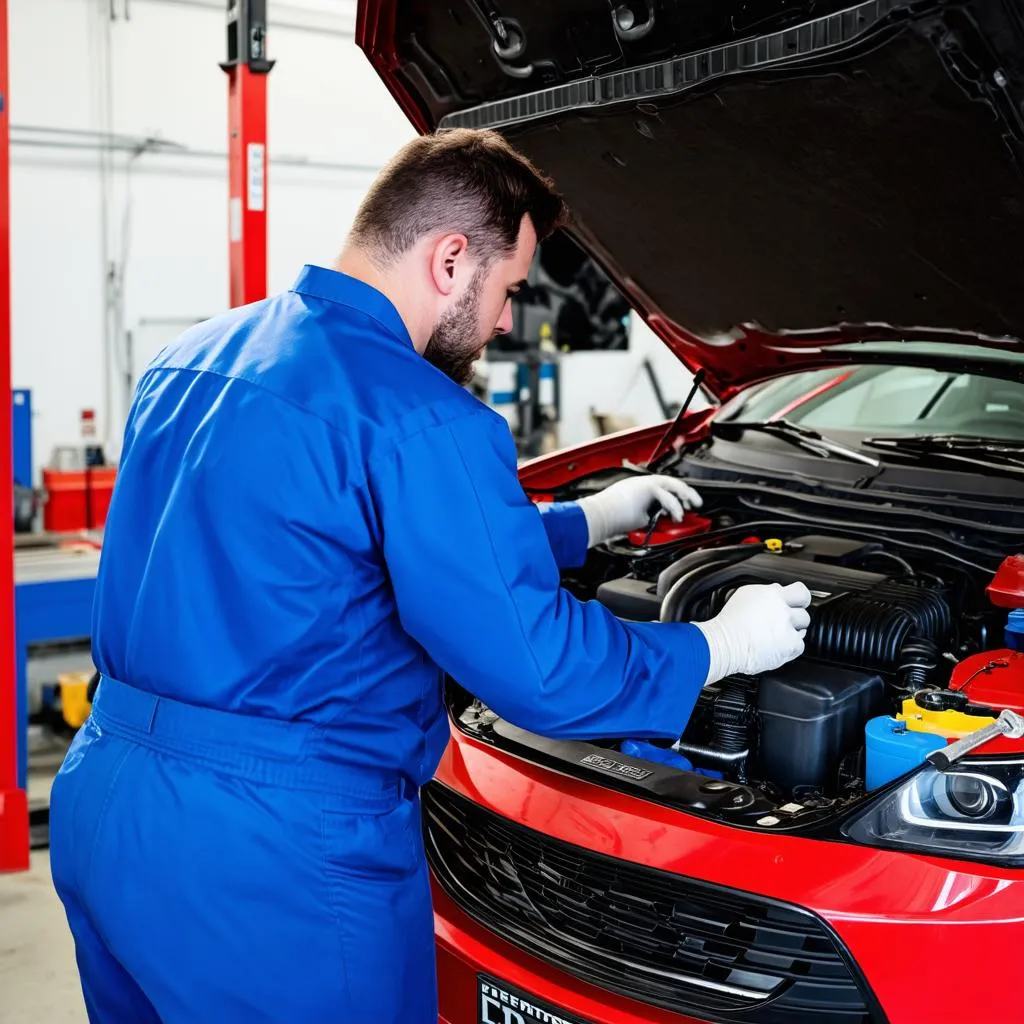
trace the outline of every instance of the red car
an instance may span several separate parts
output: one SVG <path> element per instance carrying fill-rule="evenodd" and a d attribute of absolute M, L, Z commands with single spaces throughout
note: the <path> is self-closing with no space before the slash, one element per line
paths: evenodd
<path fill-rule="evenodd" d="M 424 799 L 425 837 L 434 878 L 441 1017 L 452 1024 L 715 1022 L 1007 1022 L 1024 1020 L 1016 983 L 1024 931 L 1024 739 L 1016 739 L 1024 706 L 1024 623 L 1024 417 L 1024 303 L 1020 251 L 1024 230 L 1024 15 L 1018 3 L 789 0 L 594 0 L 541 4 L 528 0 L 362 1 L 357 41 L 418 129 L 497 128 L 558 182 L 576 216 L 569 231 L 719 404 L 657 427 L 618 435 L 528 464 L 521 480 L 535 500 L 571 498 L 650 468 L 687 477 L 704 493 L 702 514 L 601 546 L 564 585 L 630 619 L 701 620 L 743 583 L 805 579 L 815 595 L 806 655 L 781 671 L 706 687 L 685 734 L 670 747 L 616 735 L 555 742 L 516 728 L 449 681 L 453 741 Z M 948 744 L 998 734 L 969 752 Z"/>

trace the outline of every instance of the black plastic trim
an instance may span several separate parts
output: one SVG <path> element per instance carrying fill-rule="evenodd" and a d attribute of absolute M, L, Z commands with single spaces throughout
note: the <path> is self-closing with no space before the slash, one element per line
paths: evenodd
<path fill-rule="evenodd" d="M 674 96 L 724 76 L 781 67 L 843 49 L 884 25 L 893 15 L 912 6 L 904 0 L 868 0 L 849 9 L 759 37 L 729 43 L 644 67 L 622 70 L 483 104 L 444 116 L 438 128 L 496 128 L 577 110 L 590 110 L 624 102 L 635 102 Z"/>
<path fill-rule="evenodd" d="M 431 834 L 431 809 L 434 802 L 462 805 L 461 810 L 493 818 L 506 830 L 521 833 L 582 859 L 589 859 L 607 870 L 630 872 L 647 883 L 666 887 L 687 888 L 706 899 L 710 896 L 745 902 L 754 907 L 769 908 L 800 916 L 806 919 L 830 942 L 864 1002 L 865 1015 L 861 1019 L 877 1024 L 886 1024 L 886 1015 L 857 963 L 831 925 L 811 910 L 755 893 L 714 884 L 704 880 L 667 872 L 602 854 L 552 838 L 483 807 L 447 786 L 435 781 L 424 788 L 424 829 L 427 854 L 434 877 L 451 899 L 471 918 L 504 940 L 579 979 L 644 1003 L 680 1012 L 694 1014 L 714 1024 L 756 1024 L 761 1018 L 757 1009 L 770 1009 L 773 999 L 757 1006 L 728 1009 L 711 1007 L 696 1000 L 644 998 L 638 977 L 630 989 L 600 978 L 598 968 L 586 958 L 573 956 L 569 950 L 551 950 L 551 943 L 542 943 L 537 935 L 520 928 L 506 915 L 491 910 L 483 892 L 466 897 L 467 890 L 458 883 L 443 860 Z M 846 1019 L 831 1015 L 790 1013 L 793 1023 Z"/>

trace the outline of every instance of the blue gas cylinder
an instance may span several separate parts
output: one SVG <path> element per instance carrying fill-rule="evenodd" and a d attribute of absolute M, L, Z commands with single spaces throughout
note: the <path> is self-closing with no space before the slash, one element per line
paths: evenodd
<path fill-rule="evenodd" d="M 890 716 L 881 716 L 869 720 L 866 726 L 866 787 L 869 792 L 885 785 L 921 765 L 930 753 L 946 745 L 946 738 L 933 733 L 909 731 L 905 724 Z"/>
<path fill-rule="evenodd" d="M 1024 608 L 1010 611 L 1005 629 L 1005 641 L 1008 648 L 1015 651 L 1024 651 Z"/>

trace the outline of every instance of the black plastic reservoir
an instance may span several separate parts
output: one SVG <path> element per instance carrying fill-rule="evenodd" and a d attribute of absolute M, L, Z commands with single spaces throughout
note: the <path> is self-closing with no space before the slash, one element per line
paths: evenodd
<path fill-rule="evenodd" d="M 885 683 L 880 675 L 862 670 L 843 668 L 802 658 L 760 678 L 758 701 L 760 728 L 756 771 L 751 773 L 790 791 L 801 786 L 819 787 L 827 792 L 835 789 L 840 761 L 845 755 L 863 745 L 865 721 L 885 711 Z"/>

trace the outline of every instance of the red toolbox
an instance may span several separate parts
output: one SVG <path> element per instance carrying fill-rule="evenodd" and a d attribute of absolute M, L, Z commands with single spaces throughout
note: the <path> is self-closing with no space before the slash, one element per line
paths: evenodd
<path fill-rule="evenodd" d="M 44 529 L 49 532 L 66 533 L 86 530 L 89 525 L 89 501 L 88 474 L 86 470 L 43 469 L 43 486 L 47 496 L 43 509 Z"/>

